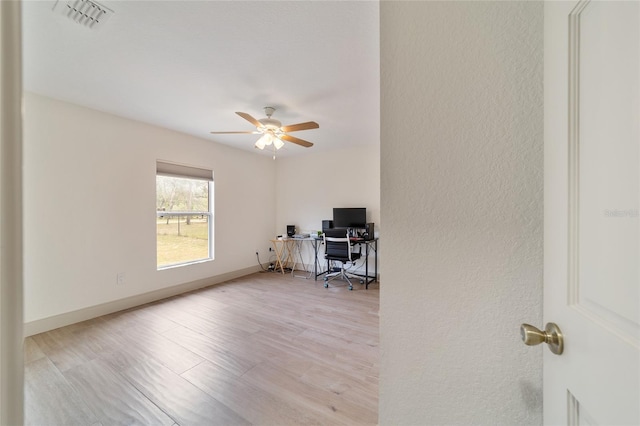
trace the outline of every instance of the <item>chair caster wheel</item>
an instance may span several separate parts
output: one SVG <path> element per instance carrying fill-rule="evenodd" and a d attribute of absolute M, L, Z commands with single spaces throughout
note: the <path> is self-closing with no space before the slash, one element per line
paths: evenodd
<path fill-rule="evenodd" d="M 361 283 L 359 284 L 364 284 L 364 280 L 361 279 L 359 282 Z"/>
<path fill-rule="evenodd" d="M 329 286 L 328 282 L 325 282 L 324 284 L 324 288 L 328 288 Z"/>
<path fill-rule="evenodd" d="M 352 291 L 354 289 L 352 288 L 354 287 L 350 286 L 349 285 L 348 290 Z"/>

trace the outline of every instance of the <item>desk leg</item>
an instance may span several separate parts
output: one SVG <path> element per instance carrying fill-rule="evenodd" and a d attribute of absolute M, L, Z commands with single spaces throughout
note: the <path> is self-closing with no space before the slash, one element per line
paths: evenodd
<path fill-rule="evenodd" d="M 375 254 L 374 259 L 375 257 L 375 272 L 374 281 L 378 282 L 377 281 L 378 261 L 377 252 L 377 247 L 378 241 L 376 240 L 374 240 L 374 246 Z"/>
<path fill-rule="evenodd" d="M 286 245 L 287 247 L 287 259 L 285 263 L 288 267 L 292 269 L 295 268 L 295 260 L 294 253 L 295 241 L 291 240 L 288 240 Z"/>
<path fill-rule="evenodd" d="M 365 289 L 368 289 L 369 282 L 368 265 L 368 261 L 370 250 L 370 244 L 366 243 L 365 244 L 366 249 L 365 252 Z"/>
<path fill-rule="evenodd" d="M 294 242 L 293 265 L 291 273 L 293 277 L 299 278 L 303 278 L 307 279 L 310 278 L 312 272 L 306 270 L 302 253 L 303 244 L 305 240 L 301 239 L 299 240 L 295 240 Z M 306 275 L 295 275 L 296 267 L 298 263 L 301 264 Z"/>
<path fill-rule="evenodd" d="M 283 241 L 282 244 L 278 244 L 278 242 L 274 241 L 273 243 L 276 256 L 276 261 L 275 270 L 277 271 L 279 267 L 282 274 L 284 274 L 284 267 L 282 259 L 282 255 L 284 251 L 285 247 L 285 245 Z"/>
<path fill-rule="evenodd" d="M 315 240 L 313 241 L 314 253 L 314 265 L 313 270 L 314 280 L 317 281 L 317 240 Z"/>
<path fill-rule="evenodd" d="M 368 289 L 368 285 L 372 282 L 377 282 L 377 273 L 378 269 L 377 260 L 377 240 L 373 240 L 375 241 L 365 243 L 366 247 L 365 264 L 365 281 L 366 285 L 365 288 Z M 371 246 L 373 243 L 374 257 L 374 276 L 370 278 L 368 271 L 368 260 L 371 250 Z"/>
<path fill-rule="evenodd" d="M 314 239 L 313 244 L 314 242 L 314 269 L 313 273 L 314 275 L 314 279 L 316 282 L 318 276 L 326 273 L 326 271 L 324 272 L 320 272 L 319 270 L 320 262 L 318 258 L 319 246 L 321 239 Z"/>
<path fill-rule="evenodd" d="M 296 253 L 299 254 L 300 252 L 299 241 L 292 241 L 294 242 L 290 245 L 293 249 L 293 255 L 291 256 L 293 260 L 292 259 L 291 273 L 292 277 L 296 275 L 294 274 L 297 264 Z"/>

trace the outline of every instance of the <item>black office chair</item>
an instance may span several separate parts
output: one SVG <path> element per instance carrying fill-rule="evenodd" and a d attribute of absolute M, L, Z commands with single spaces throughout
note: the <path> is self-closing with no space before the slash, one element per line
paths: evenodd
<path fill-rule="evenodd" d="M 324 279 L 324 287 L 328 289 L 329 281 L 339 277 L 347 282 L 349 285 L 348 289 L 352 291 L 353 287 L 349 278 L 358 278 L 362 284 L 364 282 L 361 277 L 347 272 L 346 267 L 347 264 L 354 264 L 357 259 L 360 259 L 362 253 L 353 253 L 351 241 L 348 235 L 348 231 L 343 229 L 331 229 L 326 231 L 323 235 L 325 247 L 325 258 L 327 261 L 327 273 Z M 341 266 L 339 271 L 331 272 L 330 265 L 331 261 L 335 261 L 340 262 Z"/>

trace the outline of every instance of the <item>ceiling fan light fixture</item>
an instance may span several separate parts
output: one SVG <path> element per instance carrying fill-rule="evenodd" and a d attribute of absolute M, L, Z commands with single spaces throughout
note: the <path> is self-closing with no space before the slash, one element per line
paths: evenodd
<path fill-rule="evenodd" d="M 255 144 L 255 147 L 262 150 L 266 147 L 265 146 L 271 143 L 270 139 L 268 143 L 267 142 L 268 138 L 268 134 L 263 134 L 265 135 L 261 136 Z"/>
<path fill-rule="evenodd" d="M 284 142 L 278 138 L 276 138 L 274 137 L 273 141 L 274 147 L 278 150 L 284 146 Z"/>
<path fill-rule="evenodd" d="M 262 150 L 267 146 L 273 145 L 275 150 L 278 150 L 284 146 L 284 142 L 271 132 L 266 132 L 261 136 L 255 144 L 255 147 Z"/>
<path fill-rule="evenodd" d="M 269 132 L 264 135 L 265 137 L 265 144 L 268 146 L 272 144 L 274 139 L 272 134 Z"/>

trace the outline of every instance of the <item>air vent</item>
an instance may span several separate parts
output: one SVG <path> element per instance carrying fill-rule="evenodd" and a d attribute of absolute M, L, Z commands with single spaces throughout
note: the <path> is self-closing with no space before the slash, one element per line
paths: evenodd
<path fill-rule="evenodd" d="M 53 8 L 53 11 L 58 14 L 66 17 L 88 28 L 95 29 L 101 28 L 114 12 L 96 2 L 88 0 L 70 0 L 66 1 L 62 0 L 57 0 Z"/>

